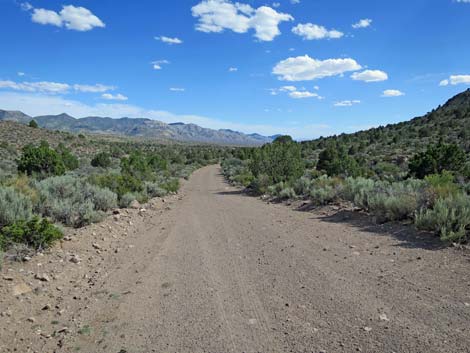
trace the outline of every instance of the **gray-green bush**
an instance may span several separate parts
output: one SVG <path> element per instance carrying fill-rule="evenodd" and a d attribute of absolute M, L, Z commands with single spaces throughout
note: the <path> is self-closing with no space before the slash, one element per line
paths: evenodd
<path fill-rule="evenodd" d="M 6 187 L 0 186 L 0 228 L 14 223 L 15 222 L 21 220 L 29 220 L 32 216 L 32 202 L 27 196 L 23 195 L 11 187 Z"/>
<path fill-rule="evenodd" d="M 437 201 L 432 209 L 423 209 L 416 213 L 415 222 L 418 229 L 433 231 L 439 234 L 443 241 L 461 241 L 466 239 L 469 233 L 470 221 L 470 199 L 468 195 L 464 194 L 460 194 L 455 196 L 451 196 L 447 198 L 437 200 Z"/>
<path fill-rule="evenodd" d="M 81 179 L 70 176 L 60 176 L 46 179 L 35 184 L 39 194 L 39 200 L 35 207 L 36 212 L 42 215 L 69 226 L 80 227 L 95 222 L 99 221 L 102 217 L 103 212 L 117 206 L 117 196 L 109 190 L 92 185 Z"/>

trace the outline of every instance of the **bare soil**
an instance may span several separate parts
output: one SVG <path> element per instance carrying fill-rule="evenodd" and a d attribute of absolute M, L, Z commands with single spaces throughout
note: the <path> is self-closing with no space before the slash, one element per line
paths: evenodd
<path fill-rule="evenodd" d="M 225 183 L 216 165 L 195 172 L 179 195 L 163 200 L 154 200 L 142 210 L 124 211 L 100 224 L 70 232 L 69 237 L 54 249 L 25 263 L 6 263 L 0 277 L 0 352 L 78 352 L 145 353 L 149 352 L 182 353 L 237 353 L 322 352 L 451 353 L 470 352 L 470 257 L 468 251 L 444 247 L 431 236 L 413 232 L 410 227 L 374 225 L 370 220 L 351 212 L 307 212 L 249 197 Z"/>

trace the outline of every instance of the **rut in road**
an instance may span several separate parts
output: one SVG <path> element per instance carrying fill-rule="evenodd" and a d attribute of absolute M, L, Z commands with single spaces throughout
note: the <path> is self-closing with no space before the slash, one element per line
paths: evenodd
<path fill-rule="evenodd" d="M 177 353 L 272 352 L 451 352 L 470 352 L 470 308 L 463 304 L 470 302 L 467 260 L 453 249 L 435 250 L 413 246 L 391 235 L 360 228 L 343 222 L 332 222 L 319 215 L 291 210 L 281 205 L 267 204 L 255 198 L 247 197 L 225 183 L 216 165 L 197 170 L 183 189 L 183 197 L 178 206 L 171 210 L 162 227 L 143 230 L 133 256 L 122 258 L 122 265 L 110 274 L 102 286 L 111 292 L 128 293 L 117 300 L 104 302 L 98 301 L 85 310 L 81 318 L 94 328 L 90 336 L 78 336 L 63 349 L 73 351 L 74 346 L 85 352 L 173 352 Z"/>

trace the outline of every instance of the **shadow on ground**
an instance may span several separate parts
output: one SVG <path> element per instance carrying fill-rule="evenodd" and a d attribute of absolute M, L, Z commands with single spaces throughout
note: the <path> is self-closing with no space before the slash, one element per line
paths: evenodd
<path fill-rule="evenodd" d="M 401 224 L 396 222 L 392 222 L 381 224 L 377 224 L 371 216 L 348 210 L 341 210 L 333 214 L 324 216 L 319 216 L 319 220 L 323 222 L 346 224 L 353 227 L 358 230 L 368 233 L 374 236 L 390 236 L 398 240 L 400 242 L 394 246 L 397 246 L 407 248 L 418 248 L 428 250 L 439 250 L 444 249 L 448 246 L 432 233 L 418 231 L 411 225 Z"/>

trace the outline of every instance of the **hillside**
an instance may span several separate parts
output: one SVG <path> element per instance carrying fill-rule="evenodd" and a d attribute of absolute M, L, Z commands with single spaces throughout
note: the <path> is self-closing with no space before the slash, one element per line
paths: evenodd
<path fill-rule="evenodd" d="M 194 124 L 175 123 L 169 124 L 155 120 L 141 118 L 137 119 L 129 118 L 114 119 L 107 117 L 88 117 L 77 119 L 67 114 L 39 116 L 33 118 L 21 112 L 0 110 L 0 120 L 17 122 L 27 124 L 30 120 L 34 119 L 41 127 L 52 130 L 58 130 L 76 133 L 110 134 L 135 137 L 142 137 L 160 140 L 173 140 L 182 142 L 203 143 L 244 146 L 252 146 L 261 145 L 272 141 L 273 137 L 267 137 L 257 134 L 252 134 L 248 135 L 243 133 L 227 129 L 215 130 L 201 127 Z"/>
<path fill-rule="evenodd" d="M 306 154 L 310 155 L 312 159 L 329 143 L 335 142 L 349 149 L 349 154 L 365 161 L 372 165 L 381 162 L 390 162 L 400 165 L 405 165 L 408 159 L 417 153 L 426 149 L 428 145 L 435 144 L 441 140 L 446 143 L 456 143 L 466 151 L 470 152 L 470 88 L 448 100 L 444 105 L 437 108 L 423 116 L 407 121 L 349 134 L 345 134 L 308 141 L 302 143 Z"/>

